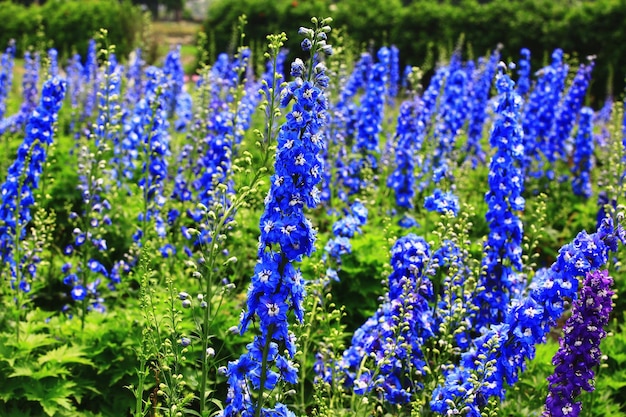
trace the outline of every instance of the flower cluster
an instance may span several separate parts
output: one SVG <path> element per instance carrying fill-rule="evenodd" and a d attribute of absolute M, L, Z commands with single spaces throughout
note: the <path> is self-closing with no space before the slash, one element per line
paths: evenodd
<path fill-rule="evenodd" d="M 167 157 L 170 153 L 167 115 L 167 111 L 162 92 L 164 81 L 164 74 L 159 68 L 149 67 L 146 71 L 146 85 L 145 98 L 140 101 L 135 109 L 134 122 L 131 129 L 138 135 L 140 142 L 140 148 L 144 152 L 141 170 L 141 177 L 137 182 L 142 191 L 145 207 L 144 211 L 140 216 L 139 221 L 143 224 L 140 229 L 135 235 L 135 239 L 138 243 L 147 232 L 147 223 L 154 219 L 156 232 L 159 238 L 165 237 L 165 222 L 161 214 L 161 207 L 165 204 L 164 187 L 164 182 L 167 178 Z"/>
<path fill-rule="evenodd" d="M 593 119 L 594 113 L 592 109 L 588 107 L 583 107 L 580 112 L 579 129 L 575 140 L 572 171 L 573 175 L 572 184 L 572 189 L 574 194 L 588 198 L 592 196 L 591 179 L 590 175 L 593 164 L 594 137 L 593 136 Z"/>
<path fill-rule="evenodd" d="M 435 331 L 434 319 L 429 304 L 433 297 L 433 287 L 428 277 L 432 272 L 430 266 L 431 253 L 428 243 L 421 237 L 411 233 L 397 240 L 391 251 L 391 263 L 393 270 L 389 277 L 389 291 L 383 303 L 372 317 L 354 333 L 350 347 L 345 351 L 339 365 L 346 383 L 358 394 L 364 394 L 373 390 L 381 389 L 385 400 L 393 404 L 402 404 L 410 401 L 412 389 L 416 383 L 415 378 L 423 373 L 426 365 L 422 352 L 422 346 L 425 340 L 433 336 Z M 315 366 L 319 376 L 328 381 L 332 378 L 330 365 L 319 363 Z M 362 369 L 363 360 L 367 357 L 374 358 L 375 364 L 373 368 Z"/>
<path fill-rule="evenodd" d="M 481 284 L 485 289 L 477 296 L 477 304 L 481 309 L 478 320 L 479 325 L 485 325 L 496 319 L 502 319 L 502 315 L 510 297 L 519 290 L 517 283 L 517 275 L 514 269 L 522 270 L 521 247 L 524 226 L 516 213 L 524 209 L 523 187 L 524 175 L 522 169 L 524 154 L 523 133 L 519 120 L 522 99 L 513 89 L 514 83 L 507 74 L 499 74 L 496 81 L 497 90 L 500 95 L 496 108 L 497 118 L 490 137 L 490 145 L 497 150 L 491 160 L 488 182 L 489 190 L 485 195 L 485 200 L 488 206 L 486 217 L 490 230 L 483 260 L 484 274 L 481 278 Z"/>
<path fill-rule="evenodd" d="M 489 99 L 491 87 L 492 83 L 500 57 L 500 53 L 497 49 L 492 54 L 489 60 L 485 63 L 479 62 L 479 69 L 474 77 L 473 85 L 470 94 L 470 99 L 471 107 L 470 111 L 467 142 L 465 145 L 465 150 L 471 160 L 473 168 L 485 162 L 485 153 L 482 149 L 480 141 L 483 136 L 483 129 L 487 114 L 486 110 L 488 107 L 487 103 Z"/>
<path fill-rule="evenodd" d="M 23 101 L 17 113 L 0 120 L 0 136 L 8 131 L 13 133 L 23 128 L 32 112 L 37 107 L 38 93 L 38 88 L 40 64 L 40 58 L 39 53 L 31 54 L 28 50 L 24 54 L 24 68 L 25 72 L 22 81 L 22 91 Z"/>
<path fill-rule="evenodd" d="M 582 106 L 591 79 L 591 75 L 594 65 L 594 61 L 593 60 L 587 65 L 581 64 L 577 73 L 565 97 L 556 112 L 553 128 L 549 135 L 550 150 L 556 154 L 547 158 L 551 161 L 558 159 L 556 158 L 566 159 L 572 150 L 572 142 L 570 134 Z"/>
<path fill-rule="evenodd" d="M 529 92 L 530 88 L 530 75 L 531 71 L 530 54 L 531 56 L 530 50 L 526 48 L 522 48 L 520 51 L 521 58 L 518 63 L 518 70 L 517 72 L 519 76 L 516 87 L 517 89 L 517 93 L 521 96 L 525 96 Z"/>
<path fill-rule="evenodd" d="M 357 193 L 368 185 L 360 176 L 366 166 L 375 171 L 378 169 L 378 162 L 375 154 L 379 152 L 379 135 L 382 129 L 383 115 L 387 88 L 390 54 L 389 48 L 383 46 L 377 53 L 378 62 L 373 67 L 369 75 L 366 91 L 359 108 L 356 139 L 352 151 L 358 157 L 352 161 L 349 168 L 350 174 L 350 179 L 346 184 L 350 190 L 350 194 Z"/>
<path fill-rule="evenodd" d="M 181 48 L 179 44 L 175 47 L 170 49 L 170 50 L 166 56 L 162 69 L 165 80 L 163 92 L 163 99 L 166 110 L 170 116 L 172 115 L 178 106 L 178 101 L 180 100 L 183 93 L 184 81 L 184 71 L 181 60 Z"/>
<path fill-rule="evenodd" d="M 229 363 L 226 373 L 229 385 L 226 406 L 221 415 L 251 417 L 256 411 L 262 415 L 293 415 L 279 401 L 272 409 L 266 408 L 265 392 L 269 392 L 279 383 L 295 384 L 298 378 L 297 368 L 292 360 L 296 352 L 295 337 L 289 330 L 287 316 L 291 310 L 299 321 L 303 320 L 304 283 L 300 272 L 293 264 L 314 251 L 315 233 L 311 223 L 304 215 L 304 206 L 313 207 L 319 203 L 319 191 L 317 185 L 321 179 L 323 161 L 319 155 L 324 145 L 322 129 L 326 121 L 326 99 L 323 93 L 329 82 L 323 63 L 315 63 L 316 53 L 331 54 L 332 50 L 326 42 L 330 19 L 319 20 L 313 19 L 316 29 L 301 28 L 300 33 L 305 36 L 304 48 L 311 50 L 311 61 L 308 66 L 298 58 L 292 63 L 291 74 L 296 78 L 281 91 L 281 103 L 284 107 L 293 100 L 293 107 L 279 131 L 276 158 L 269 192 L 265 200 L 265 210 L 260 220 L 259 258 L 248 294 L 247 309 L 242 316 L 240 327 L 241 333 L 245 332 L 253 318 L 258 317 L 261 332 L 247 347 L 247 351 L 237 360 Z M 253 395 L 253 390 L 258 392 L 257 399 Z"/>
<path fill-rule="evenodd" d="M 333 232 L 336 237 L 329 240 L 325 246 L 324 250 L 334 261 L 338 267 L 341 265 L 341 256 L 352 252 L 350 240 L 355 234 L 361 233 L 360 227 L 364 225 L 367 220 L 368 210 L 362 203 L 357 201 L 350 208 L 350 213 L 334 223 L 332 228 Z M 337 270 L 332 268 L 328 268 L 326 273 L 327 277 L 334 280 L 338 280 Z"/>
<path fill-rule="evenodd" d="M 449 77 L 446 81 L 443 94 L 441 108 L 438 119 L 435 125 L 434 136 L 436 143 L 431 159 L 426 165 L 432 172 L 432 177 L 431 181 L 436 184 L 440 183 L 442 179 L 450 177 L 449 159 L 455 144 L 456 138 L 459 134 L 469 113 L 468 94 L 469 94 L 468 81 L 468 76 L 465 70 L 461 65 L 458 57 L 450 64 L 449 73 Z"/>
<path fill-rule="evenodd" d="M 455 216 L 458 214 L 460 207 L 458 197 L 450 191 L 446 192 L 441 191 L 439 188 L 436 188 L 431 196 L 428 196 L 425 198 L 424 207 L 427 211 L 433 211 L 439 213 L 444 214 L 449 211 Z"/>
<path fill-rule="evenodd" d="M 400 114 L 398 115 L 396 136 L 398 139 L 395 156 L 396 168 L 387 180 L 387 186 L 394 190 L 397 205 L 408 209 L 413 208 L 413 200 L 415 193 L 415 155 L 421 148 L 425 133 L 426 126 L 423 119 L 424 107 L 424 102 L 421 97 L 417 96 L 402 103 L 400 107 Z"/>
<path fill-rule="evenodd" d="M 142 79 L 143 73 L 142 69 L 145 63 L 142 57 L 142 50 L 138 48 L 132 53 L 127 67 L 125 80 L 127 81 L 125 93 L 125 103 L 132 104 L 136 103 L 141 99 L 141 95 L 143 91 L 143 83 Z"/>
<path fill-rule="evenodd" d="M 504 322 L 510 326 L 506 343 L 499 353 L 497 366 L 500 377 L 510 385 L 514 384 L 518 377 L 518 369 L 524 369 L 524 359 L 534 357 L 535 344 L 543 341 L 545 336 L 564 312 L 566 299 L 576 299 L 578 288 L 578 279 L 602 268 L 608 260 L 609 252 L 616 252 L 619 243 L 626 244 L 626 233 L 620 224 L 615 226 L 611 218 L 607 217 L 602 222 L 596 233 L 590 234 L 581 231 L 574 240 L 560 249 L 557 259 L 549 270 L 538 270 L 531 284 L 528 296 L 513 303 L 509 308 Z"/>
<path fill-rule="evenodd" d="M 523 116 L 524 146 L 526 150 L 525 169 L 535 160 L 538 164 L 537 171 L 530 171 L 531 175 L 543 176 L 542 161 L 542 153 L 549 162 L 553 162 L 555 152 L 549 147 L 553 144 L 548 140 L 554 122 L 556 110 L 558 106 L 568 70 L 568 66 L 563 63 L 563 53 L 562 49 L 556 49 L 552 55 L 552 61 L 550 65 L 543 68 L 538 72 L 539 76 L 524 108 Z M 548 170 L 548 175 L 552 177 L 552 172 Z"/>
<path fill-rule="evenodd" d="M 504 397 L 505 383 L 511 386 L 517 382 L 520 371 L 525 368 L 525 360 L 534 357 L 536 344 L 545 341 L 545 337 L 565 311 L 567 299 L 576 299 L 579 278 L 586 275 L 595 283 L 588 284 L 591 288 L 582 291 L 581 299 L 577 303 L 586 310 L 596 308 L 590 317 L 597 317 L 601 310 L 597 308 L 596 300 L 608 297 L 610 307 L 610 295 L 605 294 L 608 281 L 605 274 L 591 274 L 603 266 L 608 260 L 608 252 L 617 250 L 618 243 L 626 243 L 626 233 L 621 226 L 614 227 L 612 218 L 605 218 L 597 232 L 590 235 L 583 231 L 570 243 L 562 247 L 555 263 L 548 269 L 541 269 L 537 271 L 529 288 L 529 295 L 513 300 L 505 313 L 504 319 L 481 329 L 481 336 L 473 340 L 470 348 L 462 353 L 460 366 L 452 368 L 446 376 L 446 382 L 434 391 L 431 406 L 432 410 L 453 414 L 467 406 L 471 416 L 479 416 L 480 408 L 484 406 L 490 396 Z M 597 358 L 597 353 L 586 344 L 580 351 L 576 349 L 576 338 L 569 344 L 575 347 L 568 353 L 585 354 Z M 566 384 L 555 389 L 555 395 L 560 395 L 553 402 L 570 399 L 564 395 L 574 386 Z M 592 331 L 597 335 L 601 334 L 601 325 L 595 329 L 582 326 L 578 332 L 566 331 L 577 337 Z M 576 368 L 574 372 L 580 370 L 582 378 L 587 382 L 590 375 L 586 369 Z M 568 377 L 567 381 L 582 381 L 577 378 Z M 580 324 L 580 319 L 573 316 L 572 320 Z M 564 412 L 553 415 L 568 415 Z M 567 380 L 557 377 L 559 382 Z"/>
<path fill-rule="evenodd" d="M 600 364 L 601 353 L 599 348 L 600 342 L 606 335 L 604 328 L 608 323 L 610 313 L 612 309 L 612 298 L 613 292 L 611 288 L 613 281 L 606 270 L 587 273 L 578 300 L 574 303 L 571 316 L 567 321 L 563 329 L 564 335 L 560 340 L 560 347 L 553 359 L 555 370 L 554 374 L 548 377 L 549 387 L 549 393 L 546 400 L 546 408 L 543 415 L 556 417 L 567 416 L 577 417 L 582 409 L 580 402 L 575 402 L 575 398 L 580 395 L 581 390 L 593 391 L 594 368 Z"/>
<path fill-rule="evenodd" d="M 15 47 L 15 41 L 11 40 L 5 51 L 0 58 L 0 121 L 4 117 L 6 110 L 6 100 L 10 91 L 13 77 L 13 68 L 16 48 Z"/>
<path fill-rule="evenodd" d="M 389 72 L 387 93 L 391 102 L 394 102 L 390 99 L 397 97 L 400 80 L 400 68 L 399 49 L 393 44 L 390 48 L 390 56 L 389 63 L 390 67 Z"/>
<path fill-rule="evenodd" d="M 33 278 L 36 271 L 36 259 L 19 251 L 19 242 L 26 236 L 26 227 L 32 218 L 30 209 L 35 202 L 35 191 L 39 186 L 47 155 L 47 149 L 53 143 L 55 123 L 65 95 L 66 87 L 65 81 L 55 76 L 44 83 L 40 103 L 28 118 L 25 137 L 17 152 L 17 159 L 10 165 L 5 181 L 2 185 L 0 193 L 0 259 L 3 263 L 8 263 L 12 280 L 20 280 L 17 284 L 25 293 L 31 288 L 25 277 L 18 278 L 21 272 L 28 272 Z"/>

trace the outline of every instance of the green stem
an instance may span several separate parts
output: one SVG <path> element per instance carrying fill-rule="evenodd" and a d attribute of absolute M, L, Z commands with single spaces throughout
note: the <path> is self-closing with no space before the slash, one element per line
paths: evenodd
<path fill-rule="evenodd" d="M 265 389 L 265 384 L 267 377 L 267 365 L 269 353 L 269 349 L 271 342 L 271 335 L 274 329 L 274 324 L 270 324 L 267 330 L 266 334 L 267 334 L 262 356 L 261 372 L 260 379 L 260 383 L 257 406 L 255 412 L 255 417 L 260 417 L 264 401 L 263 397 Z"/>

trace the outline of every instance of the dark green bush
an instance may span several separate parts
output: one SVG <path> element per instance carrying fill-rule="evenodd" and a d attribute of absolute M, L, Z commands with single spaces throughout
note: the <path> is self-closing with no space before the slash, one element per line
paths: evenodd
<path fill-rule="evenodd" d="M 286 30 L 290 39 L 288 46 L 294 54 L 298 52 L 298 27 L 307 23 L 311 16 L 331 16 L 335 19 L 334 27 L 345 27 L 347 33 L 357 44 L 379 46 L 383 44 L 394 44 L 400 48 L 402 64 L 422 65 L 431 49 L 450 51 L 463 36 L 465 52 L 475 57 L 492 50 L 499 44 L 503 44 L 502 55 L 504 60 L 517 61 L 520 48 L 525 47 L 531 50 L 534 70 L 543 66 L 553 49 L 559 47 L 572 56 L 597 55 L 591 96 L 598 99 L 606 95 L 608 88 L 619 97 L 624 88 L 624 80 L 620 77 L 610 78 L 611 70 L 620 75 L 626 67 L 626 39 L 623 28 L 626 23 L 626 0 L 606 0 L 577 2 L 542 0 L 500 0 L 488 1 L 466 0 L 451 2 L 424 0 L 411 1 L 391 0 L 382 2 L 373 0 L 346 0 L 331 2 L 316 0 L 242 0 L 235 3 L 229 0 L 217 0 L 210 9 L 205 24 L 205 32 L 212 34 L 216 51 L 231 51 L 232 30 L 239 14 L 246 13 L 249 21 L 246 31 L 248 44 L 264 44 L 265 34 Z M 590 104 L 600 105 L 599 99 Z"/>
<path fill-rule="evenodd" d="M 137 45 L 143 22 L 141 10 L 127 1 L 105 0 L 49 0 L 42 6 L 25 7 L 11 2 L 2 2 L 0 8 L 0 46 L 6 45 L 10 38 L 16 39 L 19 55 L 28 45 L 41 46 L 36 44 L 36 33 L 40 26 L 44 32 L 42 38 L 52 46 L 57 49 L 61 57 L 67 57 L 76 52 L 82 55 L 86 54 L 88 41 L 102 28 L 106 28 L 108 32 L 108 39 L 110 43 L 116 45 L 116 51 L 119 56 L 125 56 Z"/>

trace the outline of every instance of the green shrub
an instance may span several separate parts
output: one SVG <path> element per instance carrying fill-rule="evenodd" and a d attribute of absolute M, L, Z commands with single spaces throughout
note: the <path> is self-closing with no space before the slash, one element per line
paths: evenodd
<path fill-rule="evenodd" d="M 138 44 L 143 22 L 141 10 L 127 1 L 105 0 L 49 0 L 42 6 L 26 7 L 9 2 L 3 2 L 0 8 L 0 48 L 13 38 L 17 41 L 18 55 L 29 46 L 43 47 L 45 45 L 36 45 L 36 34 L 40 26 L 44 32 L 42 37 L 47 41 L 45 47 L 52 46 L 57 49 L 61 58 L 66 58 L 77 52 L 84 56 L 89 39 L 93 38 L 100 28 L 106 28 L 108 32 L 108 41 L 116 46 L 116 51 L 119 56 L 126 56 Z"/>

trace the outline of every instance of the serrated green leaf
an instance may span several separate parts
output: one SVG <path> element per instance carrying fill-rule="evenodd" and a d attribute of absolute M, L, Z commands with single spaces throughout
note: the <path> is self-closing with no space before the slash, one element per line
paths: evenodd
<path fill-rule="evenodd" d="M 40 333 L 26 333 L 19 341 L 13 340 L 7 341 L 7 345 L 13 346 L 17 348 L 19 352 L 24 354 L 24 357 L 30 355 L 32 351 L 48 346 L 50 346 L 58 344 L 58 341 L 49 335 Z"/>
<path fill-rule="evenodd" d="M 75 383 L 71 381 L 60 379 L 53 379 L 55 380 L 38 381 L 35 383 L 24 386 L 25 391 L 24 396 L 29 400 L 39 402 L 46 414 L 51 417 L 61 411 L 74 411 L 70 397 L 72 397 L 76 387 Z"/>
<path fill-rule="evenodd" d="M 70 374 L 69 370 L 61 366 L 38 366 L 35 368 L 27 366 L 17 366 L 13 368 L 14 370 L 9 376 L 9 378 L 24 377 L 31 378 L 35 380 L 40 380 L 46 378 L 52 377 L 57 378 L 61 376 L 65 376 Z"/>
<path fill-rule="evenodd" d="M 37 359 L 38 365 L 43 365 L 47 363 L 58 363 L 62 364 L 75 363 L 94 366 L 92 361 L 85 356 L 85 352 L 80 347 L 63 345 L 44 354 Z"/>

